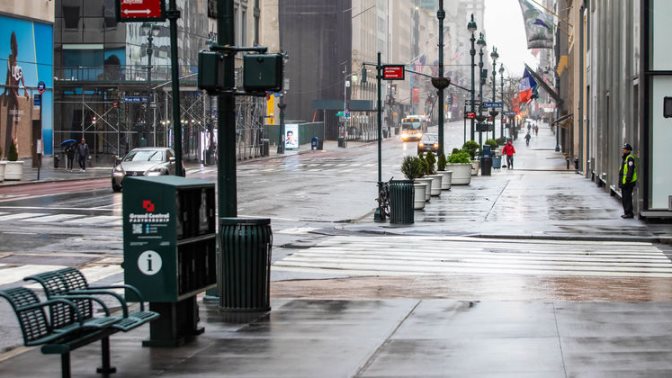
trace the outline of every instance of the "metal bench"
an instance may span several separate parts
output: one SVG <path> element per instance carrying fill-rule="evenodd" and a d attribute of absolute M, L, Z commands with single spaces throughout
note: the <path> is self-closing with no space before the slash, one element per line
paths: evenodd
<path fill-rule="evenodd" d="M 30 289 L 20 287 L 0 291 L 0 296 L 6 299 L 11 305 L 18 319 L 23 336 L 25 346 L 42 346 L 41 352 L 45 354 L 61 354 L 61 363 L 62 377 L 69 378 L 71 373 L 70 364 L 70 352 L 80 347 L 91 343 L 100 340 L 102 349 L 102 367 L 98 368 L 98 372 L 106 375 L 116 372 L 116 368 L 110 366 L 109 336 L 119 331 L 111 327 L 122 319 L 110 316 L 109 311 L 102 301 L 96 298 L 88 298 L 83 295 L 73 296 L 77 300 L 89 300 L 99 303 L 105 311 L 106 316 L 85 318 L 77 305 L 72 300 L 63 298 L 53 299 L 41 302 L 36 294 Z M 44 308 L 48 308 L 48 315 Z"/>
<path fill-rule="evenodd" d="M 132 286 L 128 285 L 102 286 L 90 287 L 85 277 L 78 269 L 72 268 L 65 268 L 57 270 L 43 273 L 24 278 L 24 281 L 35 281 L 41 284 L 44 289 L 47 298 L 52 299 L 59 298 L 64 296 L 69 297 L 76 295 L 96 296 L 100 295 L 111 296 L 115 298 L 119 303 L 122 309 L 122 316 L 119 322 L 112 325 L 112 327 L 122 331 L 127 332 L 159 317 L 159 313 L 152 311 L 145 311 L 143 298 L 139 290 Z M 109 290 L 122 288 L 133 293 L 137 298 L 140 304 L 140 311 L 129 312 L 127 301 L 121 295 Z M 92 302 L 90 298 L 72 299 L 77 306 L 84 317 L 88 319 L 93 317 L 92 307 Z"/>

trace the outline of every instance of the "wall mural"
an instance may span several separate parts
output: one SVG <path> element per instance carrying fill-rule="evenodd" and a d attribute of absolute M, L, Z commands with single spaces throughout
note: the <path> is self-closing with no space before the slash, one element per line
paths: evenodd
<path fill-rule="evenodd" d="M 20 158 L 33 156 L 37 139 L 43 139 L 44 154 L 52 154 L 53 116 L 53 25 L 1 16 L 0 17 L 0 144 L 3 157 L 6 157 L 12 144 L 16 145 Z M 38 94 L 37 87 L 40 81 L 45 82 L 47 90 L 40 99 L 35 99 Z"/>

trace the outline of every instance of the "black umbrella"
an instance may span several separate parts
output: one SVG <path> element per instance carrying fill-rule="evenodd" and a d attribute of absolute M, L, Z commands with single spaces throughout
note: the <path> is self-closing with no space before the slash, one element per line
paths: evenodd
<path fill-rule="evenodd" d="M 77 140 L 71 139 L 66 139 L 60 143 L 60 146 L 69 146 L 69 145 L 77 143 Z"/>

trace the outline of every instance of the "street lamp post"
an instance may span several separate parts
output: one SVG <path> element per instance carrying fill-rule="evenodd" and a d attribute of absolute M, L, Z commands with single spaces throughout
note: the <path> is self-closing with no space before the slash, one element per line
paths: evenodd
<path fill-rule="evenodd" d="M 493 62 L 492 79 L 492 86 L 493 90 L 492 97 L 493 102 L 497 101 L 496 100 L 496 76 L 497 72 L 496 67 L 496 61 L 499 57 L 496 47 L 493 46 L 490 56 Z M 493 124 L 492 139 L 496 139 L 495 130 L 494 123 L 495 125 L 496 112 L 496 108 L 493 108 L 492 114 L 493 116 Z"/>
<path fill-rule="evenodd" d="M 480 103 L 479 108 L 479 124 L 481 124 L 483 105 L 483 86 L 487 77 L 487 70 L 483 70 L 483 57 L 484 53 L 483 50 L 487 44 L 483 33 L 480 33 L 477 43 L 480 47 L 479 52 L 479 70 L 480 74 L 479 93 L 479 99 Z M 483 146 L 482 145 L 482 132 L 483 131 L 479 130 L 479 145 Z"/>
<path fill-rule="evenodd" d="M 439 0 L 439 9 L 437 13 L 437 17 L 439 22 L 439 42 L 438 46 L 439 62 L 438 72 L 440 81 L 444 82 L 444 66 L 443 62 L 444 58 L 444 43 L 443 22 L 445 18 L 444 4 L 443 0 Z M 444 120 L 445 116 L 444 111 L 444 88 L 438 88 L 438 103 L 439 107 L 438 112 L 438 120 L 439 154 L 444 155 Z"/>
<path fill-rule="evenodd" d="M 470 51 L 471 59 L 471 105 L 470 109 L 472 114 L 475 113 L 475 56 L 476 52 L 475 47 L 475 32 L 477 29 L 477 25 L 474 19 L 474 15 L 471 13 L 471 19 L 467 26 L 468 31 L 471 32 L 471 39 L 470 37 L 471 47 Z M 470 135 L 472 142 L 475 138 L 475 131 L 474 118 L 471 118 L 471 126 Z"/>
<path fill-rule="evenodd" d="M 152 121 L 153 133 L 153 146 L 156 146 L 156 115 L 155 113 L 156 109 L 155 98 L 153 94 L 151 79 L 152 67 L 153 43 L 154 37 L 158 36 L 160 32 L 160 27 L 146 22 L 141 25 L 141 29 L 144 35 L 146 35 L 148 40 L 148 46 L 146 51 L 148 56 L 147 71 L 148 95 L 149 96 L 148 101 L 153 113 Z M 147 114 L 146 112 L 145 125 L 148 125 L 147 118 Z"/>
<path fill-rule="evenodd" d="M 500 120 L 500 138 L 504 138 L 504 128 L 503 124 L 504 120 L 504 77 L 503 79 L 504 70 L 503 63 L 500 63 L 500 67 L 499 71 L 500 75 L 500 91 L 502 103 L 501 115 Z"/>

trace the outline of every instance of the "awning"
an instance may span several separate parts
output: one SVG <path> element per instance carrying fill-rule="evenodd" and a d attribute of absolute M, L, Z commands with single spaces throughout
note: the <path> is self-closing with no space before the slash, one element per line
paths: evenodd
<path fill-rule="evenodd" d="M 572 118 L 573 118 L 573 113 L 572 113 L 560 117 L 553 121 L 551 125 L 560 124 L 559 126 L 565 128 L 567 128 L 568 121 Z"/>

